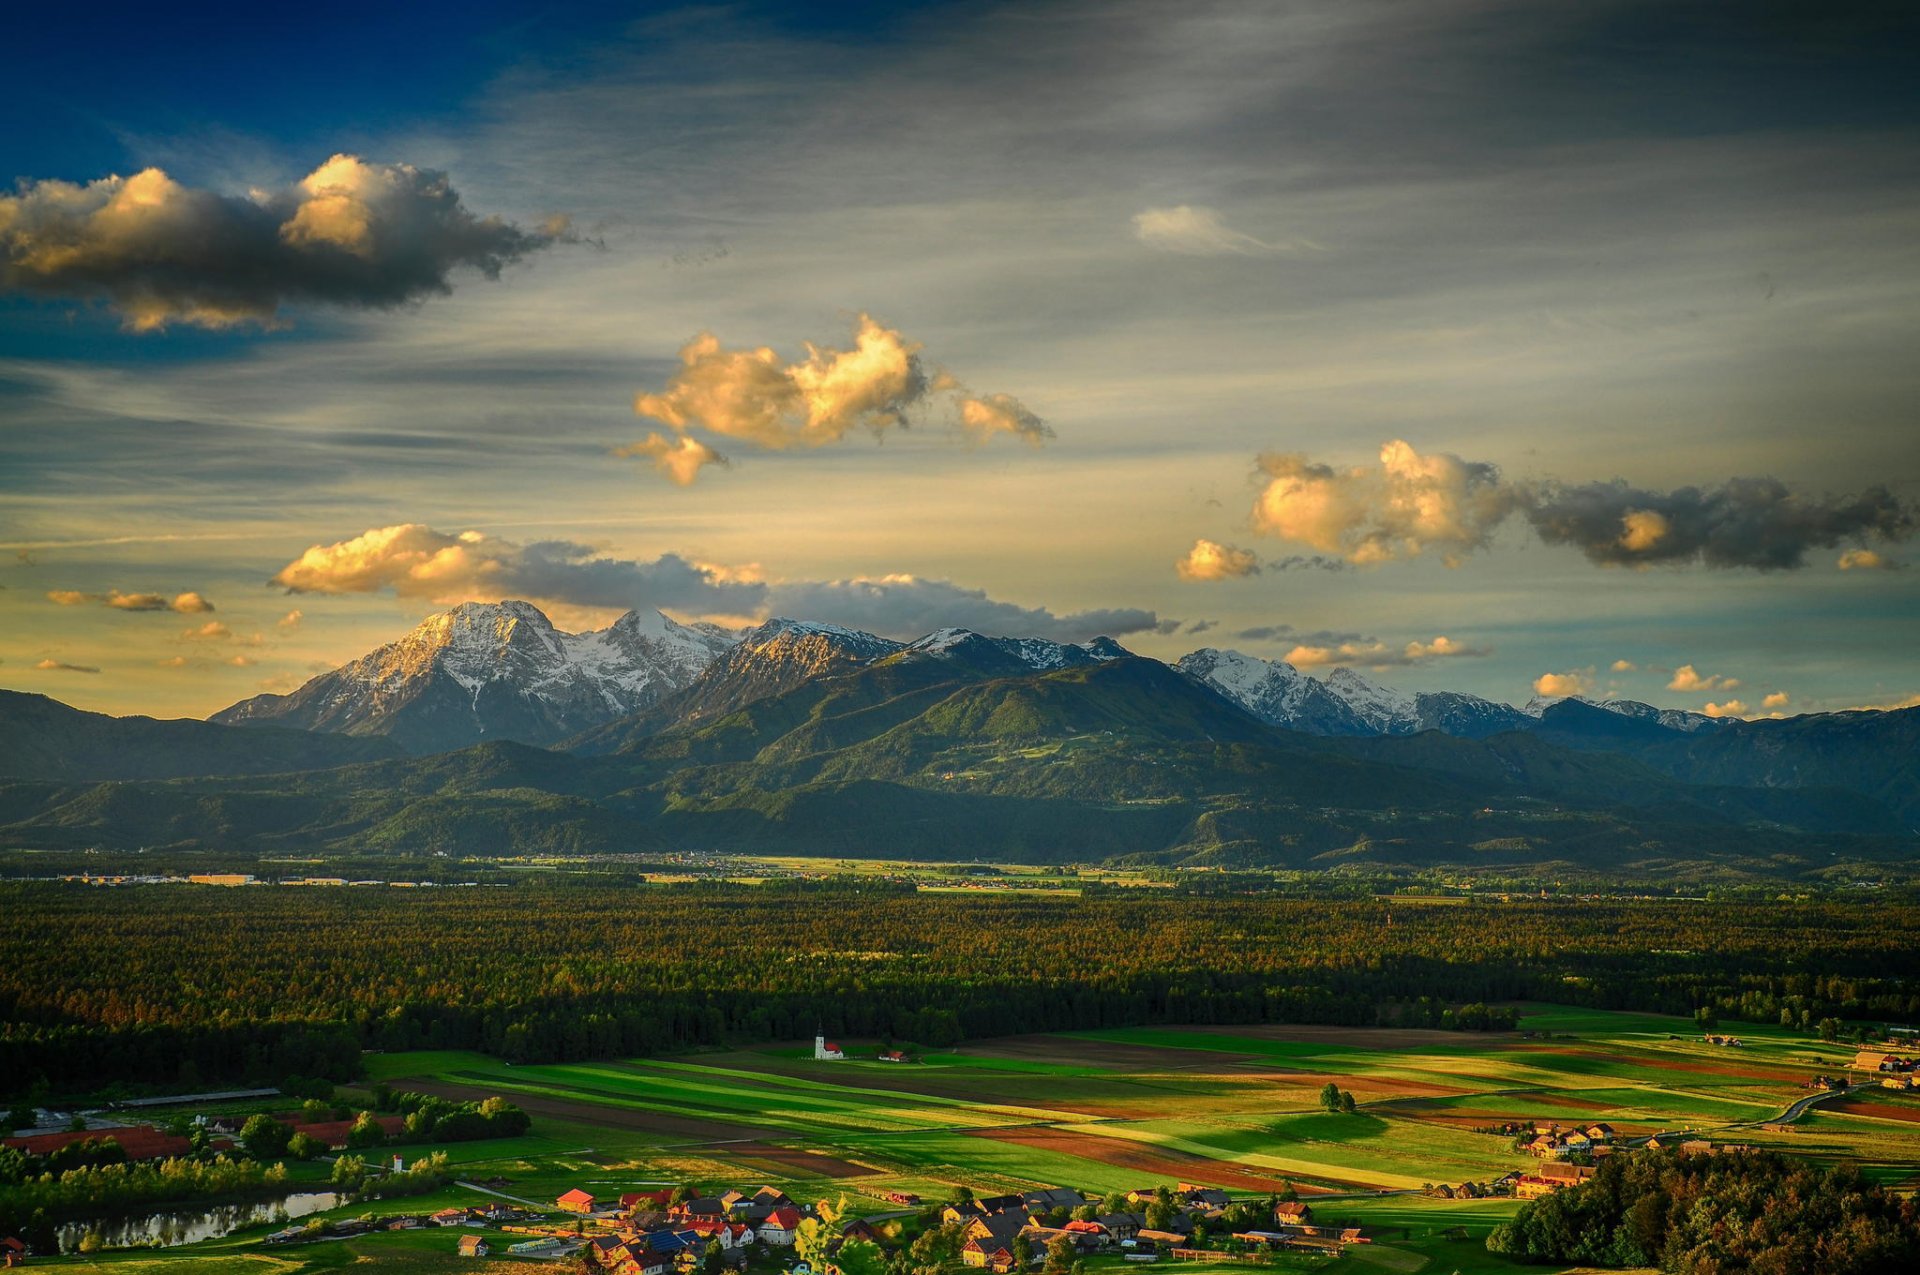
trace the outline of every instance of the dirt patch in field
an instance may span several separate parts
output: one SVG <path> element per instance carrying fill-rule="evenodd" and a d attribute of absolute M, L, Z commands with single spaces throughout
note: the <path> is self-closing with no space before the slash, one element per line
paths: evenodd
<path fill-rule="evenodd" d="M 1865 1116 L 1920 1124 L 1920 1107 L 1871 1102 L 1852 1098 L 1847 1098 L 1822 1104 L 1822 1109 L 1829 1112 Z"/>
<path fill-rule="evenodd" d="M 524 1093 L 504 1087 L 492 1088 L 422 1078 L 410 1078 L 391 1081 L 396 1090 L 419 1092 L 456 1101 L 477 1101 L 500 1093 L 533 1116 L 587 1125 L 604 1126 L 628 1131 L 674 1135 L 701 1142 L 760 1139 L 770 1134 L 770 1130 L 703 1118 Z"/>
<path fill-rule="evenodd" d="M 1563 1057 L 1575 1060 L 1587 1059 L 1663 1071 L 1751 1080 L 1770 1083 L 1795 1083 L 1805 1078 L 1806 1070 L 1789 1068 L 1764 1069 L 1758 1064 L 1738 1065 L 1697 1060 L 1684 1060 L 1575 1049 L 1571 1050 L 1549 1045 L 1521 1047 L 1554 1052 Z"/>
<path fill-rule="evenodd" d="M 1170 1071 L 1215 1071 L 1235 1064 L 1260 1061 L 1250 1055 L 1231 1052 L 1202 1051 L 1173 1047 L 1093 1040 L 1048 1034 L 999 1038 L 967 1046 L 955 1053 L 1072 1066 L 1090 1065 L 1131 1070 Z"/>
<path fill-rule="evenodd" d="M 1432 1029 L 1362 1028 L 1299 1024 L 1269 1024 L 1220 1028 L 1195 1027 L 1190 1030 L 1215 1032 L 1253 1039 L 1333 1045 L 1372 1049 L 1417 1051 L 1424 1048 L 1474 1046 L 1488 1047 L 1509 1047 L 1520 1039 L 1517 1032 L 1461 1032 Z"/>
<path fill-rule="evenodd" d="M 799 1173 L 832 1178 L 843 1178 L 872 1175 L 875 1169 L 818 1152 L 782 1147 L 763 1142 L 717 1144 L 702 1149 L 712 1153 L 740 1160 L 778 1176 L 790 1173 Z"/>
<path fill-rule="evenodd" d="M 1431 1082 L 1391 1077 L 1354 1075 L 1342 1070 L 1304 1071 L 1241 1070 L 1237 1068 L 1223 1076 L 1236 1081 L 1249 1080 L 1281 1087 L 1320 1089 L 1329 1079 L 1339 1082 L 1341 1088 L 1351 1088 L 1361 1100 L 1402 1097 L 1452 1097 L 1481 1091 L 1470 1087 L 1444 1085 Z"/>
<path fill-rule="evenodd" d="M 1291 1181 L 1299 1195 L 1326 1193 L 1330 1188 L 1313 1186 L 1232 1163 L 1218 1161 L 1173 1148 L 1155 1146 L 1050 1127 L 1029 1126 L 1017 1128 L 973 1131 L 972 1135 L 1141 1171 L 1144 1185 L 1155 1182 L 1189 1181 L 1232 1189 L 1274 1192 Z M 1370 1184 L 1349 1182 L 1322 1176 L 1321 1181 L 1371 1190 Z"/>

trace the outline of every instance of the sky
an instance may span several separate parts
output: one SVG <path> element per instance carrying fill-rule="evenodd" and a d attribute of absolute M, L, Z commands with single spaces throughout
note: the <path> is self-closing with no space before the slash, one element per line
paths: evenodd
<path fill-rule="evenodd" d="M 737 625 L 786 614 L 910 638 L 944 625 L 1077 641 L 1103 632 L 1160 659 L 1218 645 L 1324 673 L 1343 662 L 1404 689 L 1461 689 L 1509 701 L 1576 692 L 1747 717 L 1910 703 L 1920 694 L 1920 395 L 1920 17 L 1907 5 L 1331 0 L 1235 3 L 331 6 L 323 17 L 209 5 L 21 15 L 0 52 L 0 684 L 108 712 L 197 717 L 264 690 L 287 691 L 461 600 L 531 599 L 568 630 L 599 626 L 633 606 Z"/>

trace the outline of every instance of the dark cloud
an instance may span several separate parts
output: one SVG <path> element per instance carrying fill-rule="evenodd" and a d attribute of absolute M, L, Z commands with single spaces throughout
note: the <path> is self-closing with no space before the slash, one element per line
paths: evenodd
<path fill-rule="evenodd" d="M 1593 563 L 1612 565 L 1700 562 L 1710 567 L 1779 570 L 1805 567 L 1809 551 L 1872 540 L 1900 541 L 1915 534 L 1916 511 L 1879 485 L 1852 496 L 1804 496 L 1774 477 L 1734 478 L 1716 488 L 1684 487 L 1668 492 L 1647 491 L 1619 481 L 1572 485 L 1548 482 L 1529 488 L 1524 501 L 1525 516 L 1544 543 L 1575 546 Z"/>
<path fill-rule="evenodd" d="M 464 266 L 491 277 L 536 249 L 573 236 L 562 218 L 532 232 L 467 210 L 444 174 L 400 164 L 372 164 L 339 154 L 293 186 L 236 196 L 181 186 L 156 167 L 83 185 L 53 180 L 23 183 L 15 195 L 0 197 L 0 290 L 66 297 L 104 297 L 133 330 L 155 330 L 177 322 L 212 328 L 273 323 L 282 304 L 307 301 L 355 307 L 390 308 L 451 291 L 449 275 Z"/>
<path fill-rule="evenodd" d="M 1372 644 L 1376 640 L 1372 636 L 1356 632 L 1321 630 L 1302 632 L 1289 625 L 1258 626 L 1237 631 L 1232 635 L 1237 639 L 1249 641 L 1273 641 L 1284 640 L 1316 645 L 1352 643 Z"/>
<path fill-rule="evenodd" d="M 99 667 L 75 664 L 49 658 L 38 661 L 34 667 L 39 671 L 60 672 L 67 672 L 83 674 L 97 674 L 101 671 Z"/>
<path fill-rule="evenodd" d="M 1037 637 L 1064 642 L 1081 642 L 1097 636 L 1116 636 L 1145 631 L 1164 632 L 1166 623 L 1152 611 L 1132 608 L 1091 610 L 1059 615 L 1045 608 L 1026 607 L 990 598 L 984 590 L 966 588 L 947 581 L 896 575 L 878 578 L 819 582 L 790 582 L 771 586 L 768 601 L 771 613 L 792 618 L 834 622 L 892 637 L 913 638 L 941 628 L 958 627 L 994 635 Z"/>
<path fill-rule="evenodd" d="M 1217 627 L 1219 622 L 1209 619 L 1204 619 L 1193 622 L 1183 631 L 1187 635 L 1194 635 L 1207 632 Z"/>
<path fill-rule="evenodd" d="M 771 615 L 844 624 L 887 636 L 914 638 L 940 628 L 961 627 L 996 635 L 1031 636 L 1071 642 L 1179 625 L 1141 609 L 1098 609 L 1067 614 L 995 600 L 982 590 L 910 575 L 773 583 L 737 578 L 725 570 L 666 553 L 648 563 L 610 557 L 592 547 L 563 539 L 520 543 L 478 532 L 448 533 L 417 523 L 369 530 L 352 539 L 312 547 L 274 576 L 272 583 L 298 594 L 350 594 L 384 592 L 442 603 L 513 598 L 582 606 L 659 608 L 692 614 L 730 617 Z"/>
<path fill-rule="evenodd" d="M 1342 571 L 1348 569 L 1349 564 L 1343 560 L 1319 555 L 1292 555 L 1284 558 L 1270 559 L 1265 564 L 1265 569 L 1274 571 L 1307 570 Z"/>

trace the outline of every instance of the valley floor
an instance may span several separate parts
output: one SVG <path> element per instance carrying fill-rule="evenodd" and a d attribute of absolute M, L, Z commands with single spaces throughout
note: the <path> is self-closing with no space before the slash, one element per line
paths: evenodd
<path fill-rule="evenodd" d="M 1529 1006 L 1520 1032 L 1495 1034 L 1316 1027 L 1161 1027 L 1001 1038 L 896 1063 L 878 1061 L 876 1043 L 849 1042 L 846 1061 L 815 1062 L 810 1043 L 622 1062 L 519 1066 L 464 1052 L 370 1055 L 370 1080 L 459 1098 L 500 1092 L 535 1116 L 534 1133 L 513 1140 L 448 1147 L 463 1180 L 508 1178 L 510 1195 L 544 1202 L 577 1187 L 603 1196 L 684 1181 L 720 1186 L 777 1183 L 801 1201 L 844 1198 L 856 1214 L 898 1210 L 882 1193 L 909 1192 L 937 1201 L 962 1184 L 982 1194 L 1065 1184 L 1091 1194 L 1185 1182 L 1261 1197 L 1290 1183 L 1322 1223 L 1359 1224 L 1374 1243 L 1301 1268 L 1343 1275 L 1519 1269 L 1484 1250 L 1485 1235 L 1520 1206 L 1514 1199 L 1434 1199 L 1428 1184 L 1484 1183 L 1539 1165 L 1494 1127 L 1546 1121 L 1570 1128 L 1606 1122 L 1623 1142 L 1655 1134 L 1766 1146 L 1825 1161 L 1851 1160 L 1872 1178 L 1904 1190 L 1920 1182 L 1920 1100 L 1886 1091 L 1833 1097 L 1789 1124 L 1778 1123 L 1815 1073 L 1844 1073 L 1854 1051 L 1784 1029 L 1742 1026 L 1740 1047 L 1710 1044 L 1683 1019 Z M 456 1232 L 428 1230 L 325 1243 L 294 1251 L 262 1249 L 259 1230 L 177 1250 L 48 1263 L 69 1271 L 194 1275 L 218 1269 L 292 1275 L 374 1260 L 383 1271 L 471 1269 L 453 1255 Z M 483 1201 L 477 1191 L 452 1186 L 437 1195 L 372 1206 L 393 1214 Z M 1323 1112 L 1318 1094 L 1329 1081 L 1355 1095 L 1353 1114 Z M 1181 1263 L 1184 1275 L 1214 1275 L 1203 1263 Z M 514 1263 L 489 1259 L 485 1270 L 514 1270 Z"/>

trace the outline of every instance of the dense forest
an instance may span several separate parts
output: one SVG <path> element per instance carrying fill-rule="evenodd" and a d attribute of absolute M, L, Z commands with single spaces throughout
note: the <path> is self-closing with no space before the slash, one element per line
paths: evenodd
<path fill-rule="evenodd" d="M 1810 1023 L 1827 1016 L 1910 1019 L 1920 1013 L 1920 908 L 1843 902 L 1479 901 L 1441 905 L 1369 900 L 1178 896 L 1148 889 L 1078 897 L 924 892 L 880 883 L 813 887 L 529 885 L 415 890 L 0 885 L 0 1077 L 19 1090 L 40 1081 L 68 1089 L 355 1076 L 363 1049 L 478 1048 L 515 1061 L 648 1054 L 705 1045 L 811 1036 L 817 1021 L 836 1034 L 938 1044 L 1002 1034 L 1164 1022 L 1460 1025 L 1459 1006 L 1528 999 L 1686 1014 L 1710 1006 L 1722 1017 Z"/>
<path fill-rule="evenodd" d="M 1663 1272 L 1816 1271 L 1824 1275 L 1888 1275 L 1920 1269 L 1920 1205 L 1865 1182 L 1852 1166 L 1824 1168 L 1765 1152 L 1731 1150 L 1709 1155 L 1650 1150 L 1607 1158 L 1591 1181 L 1523 1206 L 1512 1222 L 1498 1227 L 1487 1240 L 1489 1249 L 1531 1261 L 1635 1267 L 1656 1266 Z"/>

